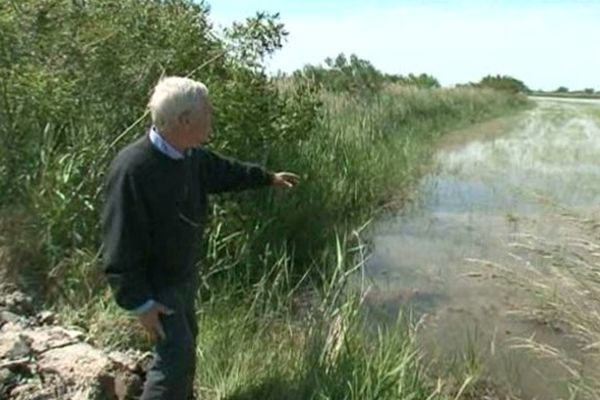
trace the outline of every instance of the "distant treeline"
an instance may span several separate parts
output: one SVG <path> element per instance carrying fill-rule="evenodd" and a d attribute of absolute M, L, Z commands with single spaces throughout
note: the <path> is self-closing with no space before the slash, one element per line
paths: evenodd
<path fill-rule="evenodd" d="M 545 92 L 546 93 L 555 93 L 572 94 L 593 95 L 600 95 L 600 89 L 598 90 L 594 90 L 594 88 L 586 88 L 582 90 L 574 90 L 572 91 L 568 88 L 564 86 L 559 86 L 555 91 L 551 92 Z M 544 93 L 544 91 L 539 90 L 538 92 Z"/>
<path fill-rule="evenodd" d="M 569 90 L 566 86 L 561 86 L 553 91 L 541 91 L 543 90 L 532 91 L 530 94 L 535 96 L 550 97 L 580 98 L 600 99 L 600 90 L 595 90 L 592 88 L 586 88 L 582 90 Z"/>
<path fill-rule="evenodd" d="M 308 79 L 325 89 L 335 92 L 362 92 L 371 93 L 380 91 L 385 85 L 390 83 L 429 89 L 441 88 L 440 83 L 436 77 L 425 73 L 417 74 L 411 73 L 407 75 L 385 73 L 377 69 L 372 63 L 353 54 L 348 57 L 342 53 L 334 58 L 326 58 L 324 64 L 314 65 L 307 65 L 291 74 L 292 79 L 304 80 Z M 484 76 L 479 82 L 473 82 L 456 86 L 463 86 L 489 88 L 514 93 L 529 93 L 529 89 L 522 81 L 506 75 Z"/>
<path fill-rule="evenodd" d="M 335 59 L 327 57 L 323 65 L 307 65 L 291 74 L 293 80 L 309 80 L 324 89 L 335 92 L 378 92 L 388 83 L 399 83 L 424 88 L 440 88 L 440 82 L 433 76 L 423 73 L 419 75 L 410 74 L 406 76 L 384 73 L 375 68 L 372 63 L 353 54 L 348 57 L 341 52 Z"/>
<path fill-rule="evenodd" d="M 474 83 L 469 83 L 465 85 L 456 85 L 459 86 L 469 86 L 478 87 L 489 88 L 497 90 L 506 91 L 512 93 L 529 93 L 530 90 L 522 81 L 507 75 L 489 75 L 482 78 L 480 82 Z"/>

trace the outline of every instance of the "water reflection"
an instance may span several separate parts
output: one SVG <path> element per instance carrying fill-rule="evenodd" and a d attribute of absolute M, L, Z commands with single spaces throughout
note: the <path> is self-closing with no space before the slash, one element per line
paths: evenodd
<path fill-rule="evenodd" d="M 499 381 L 507 381 L 526 398 L 555 396 L 562 390 L 560 384 L 548 385 L 532 372 L 532 366 L 554 380 L 560 373 L 548 363 L 540 365 L 520 354 L 513 354 L 502 344 L 508 336 L 535 334 L 563 347 L 573 347 L 568 339 L 544 327 L 511 316 L 510 312 L 529 300 L 520 292 L 495 278 L 495 274 L 470 263 L 470 259 L 488 260 L 509 268 L 519 268 L 509 246 L 516 233 L 526 232 L 558 242 L 569 234 L 553 217 L 563 207 L 579 210 L 596 207 L 600 202 L 600 122 L 591 115 L 600 108 L 600 103 L 579 103 L 545 100 L 538 101 L 538 107 L 526 113 L 493 139 L 478 142 L 477 137 L 490 137 L 484 125 L 472 130 L 472 140 L 463 146 L 440 150 L 436 157 L 434 172 L 423 178 L 419 185 L 417 199 L 397 215 L 380 221 L 375 228 L 373 253 L 368 264 L 367 271 L 375 286 L 367 298 L 367 303 L 377 316 L 385 318 L 394 317 L 401 306 L 409 305 L 418 312 L 429 314 L 424 343 L 440 345 L 435 351 L 449 354 L 462 346 L 472 346 L 472 335 L 466 334 L 476 329 L 484 344 L 481 348 L 490 360 L 492 375 Z M 499 356 L 489 355 L 490 342 L 494 349 L 503 348 Z M 530 261 L 544 264 L 544 257 Z"/>

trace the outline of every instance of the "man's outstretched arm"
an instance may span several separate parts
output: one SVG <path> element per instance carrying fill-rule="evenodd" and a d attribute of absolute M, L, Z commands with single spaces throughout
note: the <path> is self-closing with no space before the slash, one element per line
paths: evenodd
<path fill-rule="evenodd" d="M 294 187 L 299 181 L 299 177 L 293 173 L 283 172 L 276 173 L 270 172 L 262 167 L 255 164 L 243 162 L 222 156 L 209 150 L 202 149 L 200 155 L 205 158 L 201 164 L 204 169 L 203 174 L 208 193 L 219 193 L 231 191 L 237 191 L 268 186 L 287 187 Z"/>

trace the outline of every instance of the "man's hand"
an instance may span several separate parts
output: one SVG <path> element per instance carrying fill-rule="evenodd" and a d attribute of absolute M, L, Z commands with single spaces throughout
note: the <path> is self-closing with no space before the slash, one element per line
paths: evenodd
<path fill-rule="evenodd" d="M 272 186 L 281 187 L 285 187 L 289 188 L 293 187 L 299 183 L 300 177 L 295 174 L 287 172 L 277 172 L 273 176 Z"/>
<path fill-rule="evenodd" d="M 166 335 L 162 325 L 159 317 L 161 314 L 168 315 L 172 315 L 174 312 L 163 305 L 157 302 L 155 302 L 149 310 L 139 316 L 139 320 L 149 335 L 151 340 L 156 343 L 159 339 L 163 340 L 166 339 Z"/>

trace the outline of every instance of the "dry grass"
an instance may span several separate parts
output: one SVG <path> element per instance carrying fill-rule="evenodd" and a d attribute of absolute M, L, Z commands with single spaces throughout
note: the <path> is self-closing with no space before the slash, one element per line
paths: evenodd
<path fill-rule="evenodd" d="M 19 213 L 12 210 L 3 210 L 0 214 L 0 288 L 9 289 L 26 286 L 25 282 L 30 273 L 33 273 L 32 267 L 40 257 L 40 246 L 28 241 L 28 221 L 31 219 L 23 213 Z"/>
<path fill-rule="evenodd" d="M 530 234 L 521 234 L 514 237 L 510 254 L 516 261 L 514 268 L 490 263 L 486 265 L 502 272 L 501 276 L 509 282 L 532 294 L 532 302 L 513 312 L 515 316 L 547 327 L 562 340 L 552 345 L 535 336 L 513 340 L 513 348 L 530 352 L 541 359 L 561 366 L 568 384 L 571 399 L 600 399 L 600 222 L 593 217 L 588 217 L 569 212 L 563 212 L 552 217 L 553 223 L 561 227 L 562 234 L 553 240 Z"/>

